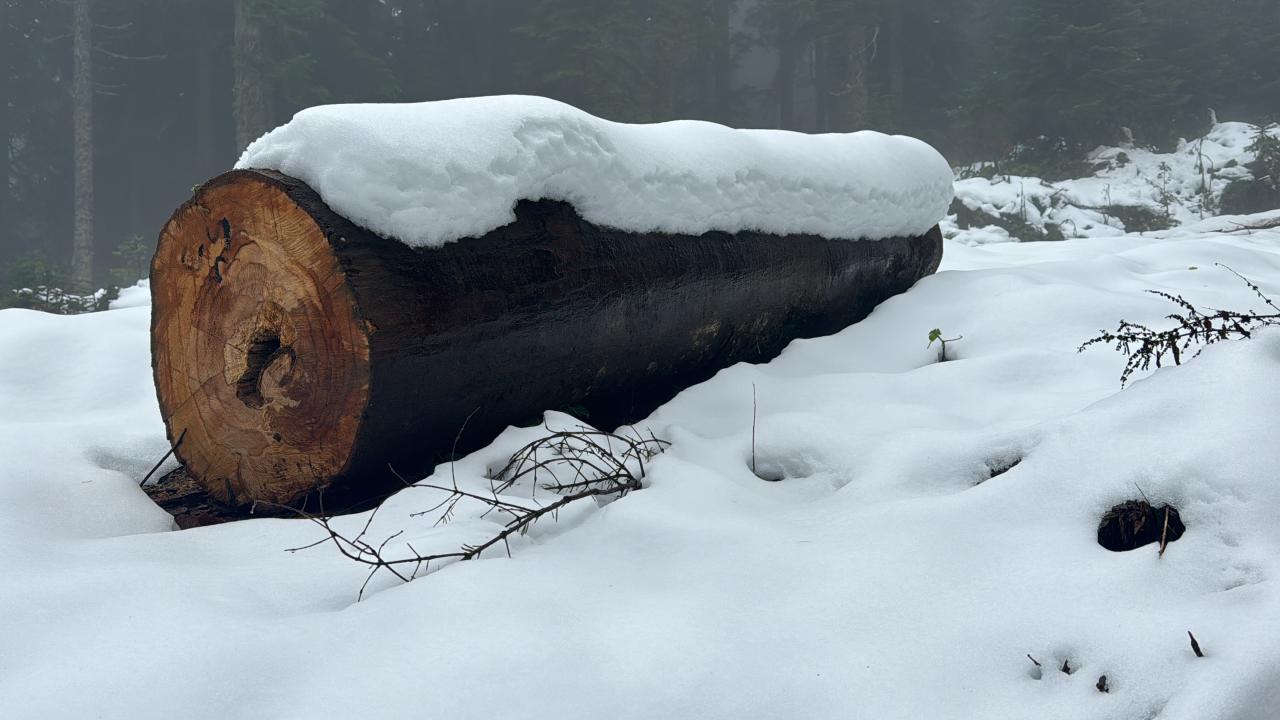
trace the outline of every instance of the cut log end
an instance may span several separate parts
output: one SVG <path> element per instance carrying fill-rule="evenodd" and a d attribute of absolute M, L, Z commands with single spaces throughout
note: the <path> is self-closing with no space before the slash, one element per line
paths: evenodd
<path fill-rule="evenodd" d="M 286 504 L 297 499 L 297 477 L 313 477 L 320 488 L 349 465 L 359 421 L 369 397 L 369 333 L 326 234 L 269 174 L 247 172 L 227 174 L 199 189 L 195 197 L 177 210 L 163 230 L 152 266 L 152 350 L 157 391 L 171 442 L 186 431 L 177 456 L 202 479 L 211 494 L 232 506 L 252 500 Z"/>

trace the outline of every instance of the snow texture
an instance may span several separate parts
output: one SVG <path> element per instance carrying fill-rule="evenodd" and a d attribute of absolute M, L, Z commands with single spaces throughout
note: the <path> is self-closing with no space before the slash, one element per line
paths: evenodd
<path fill-rule="evenodd" d="M 110 309 L 120 309 L 136 307 L 149 307 L 151 302 L 149 283 L 148 278 L 139 281 L 134 285 L 120 289 L 118 296 L 115 300 L 110 301 L 109 305 Z"/>
<path fill-rule="evenodd" d="M 560 102 L 538 97 L 500 96 L 410 104 L 333 105 L 309 108 L 248 146 L 235 167 L 273 169 L 304 180 L 338 213 L 375 232 L 417 246 L 434 246 L 487 232 L 514 220 L 514 206 L 518 200 L 567 200 L 590 222 L 625 230 L 682 233 L 754 230 L 777 234 L 809 233 L 835 238 L 880 238 L 923 234 L 945 216 L 953 195 L 951 169 L 941 155 L 921 140 L 866 131 L 847 134 L 810 135 L 776 130 L 737 130 L 707 122 L 681 121 L 645 125 L 608 122 Z"/>
<path fill-rule="evenodd" d="M 1169 304 L 1143 290 L 1160 288 L 1215 307 L 1262 308 L 1248 287 L 1213 263 L 1228 263 L 1280 298 L 1280 230 L 1242 230 L 1230 225 L 1171 234 L 971 247 L 948 240 L 943 269 L 835 336 L 795 342 L 771 364 L 735 366 L 684 392 L 640 424 L 675 444 L 651 465 L 645 488 L 602 508 L 588 502 L 512 541 L 512 551 L 445 567 L 404 586 L 382 577 L 355 603 L 365 572 L 328 545 L 288 553 L 321 537 L 307 521 L 266 519 L 178 532 L 136 485 L 167 447 L 151 381 L 145 306 L 63 318 L 18 309 L 0 313 L 0 717 L 7 718 L 577 718 L 826 718 L 1271 720 L 1280 701 L 1280 443 L 1276 443 L 1280 331 L 1213 346 L 1193 361 L 1145 374 L 1120 391 L 1121 356 L 1102 347 L 1077 355 L 1076 345 L 1122 317 L 1163 327 Z M 439 499 L 426 489 L 408 489 L 390 499 L 369 530 L 376 542 L 402 529 L 387 551 L 442 551 L 492 531 L 496 518 L 464 505 L 448 526 L 411 515 Z M 1113 554 L 1094 542 L 1099 517 L 1109 506 L 1141 495 L 1180 508 L 1188 532 L 1159 559 L 1154 546 Z M 436 482 L 487 492 L 486 474 L 541 429 L 510 429 L 491 446 L 438 471 Z M 965 339 L 947 345 L 953 360 L 938 364 L 925 336 L 933 326 Z M 754 450 L 763 482 L 751 472 L 754 385 L 758 402 Z M 362 514 L 337 522 L 351 534 L 366 520 Z M 1186 631 L 1194 631 L 1207 657 L 1193 656 Z M 1104 673 L 1111 692 L 1094 689 Z"/>
<path fill-rule="evenodd" d="M 1174 152 L 1162 153 L 1138 147 L 1099 147 L 1090 154 L 1088 161 L 1099 168 L 1092 177 L 1050 182 L 1038 177 L 1007 175 L 963 178 L 955 183 L 956 198 L 969 209 L 985 215 L 1019 219 L 1041 231 L 1056 225 L 1066 238 L 1123 236 L 1128 229 L 1120 218 L 1106 209 L 1110 206 L 1141 207 L 1180 226 L 1212 218 L 1223 191 L 1231 181 L 1252 177 L 1244 165 L 1255 158 L 1247 149 L 1258 131 L 1258 126 L 1239 122 L 1217 123 L 1204 137 L 1180 142 Z M 997 226 L 958 228 L 953 218 L 943 224 L 945 235 L 969 246 L 1031 239 L 1011 237 L 1008 231 Z M 979 171 L 983 163 L 961 171 Z M 1269 130 L 1280 138 L 1280 127 Z"/>

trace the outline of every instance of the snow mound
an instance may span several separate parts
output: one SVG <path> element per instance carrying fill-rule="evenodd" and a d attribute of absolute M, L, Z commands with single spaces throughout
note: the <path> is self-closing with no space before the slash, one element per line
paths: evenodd
<path fill-rule="evenodd" d="M 132 286 L 121 288 L 117 298 L 109 303 L 109 309 L 113 310 L 140 307 L 149 307 L 151 303 L 149 280 L 144 278 Z"/>
<path fill-rule="evenodd" d="M 1138 147 L 1099 146 L 1087 158 L 1096 170 L 1092 176 L 1051 182 L 1038 177 L 997 174 L 991 177 L 963 177 L 955 182 L 956 201 L 979 222 L 952 215 L 943 225 L 946 236 L 968 245 L 1053 238 L 1115 237 L 1130 232 L 1156 231 L 1200 222 L 1216 216 L 1223 192 L 1231 182 L 1253 177 L 1245 165 L 1256 158 L 1248 148 L 1260 128 L 1240 121 L 1215 124 L 1206 135 L 1189 142 L 1181 140 L 1174 152 L 1162 153 Z M 961 175 L 993 171 L 994 165 L 980 163 L 960 170 Z M 1280 138 L 1280 126 L 1268 130 Z M 1002 227 L 987 223 L 998 219 Z"/>
<path fill-rule="evenodd" d="M 603 120 L 560 102 L 538 97 L 501 96 L 409 104 L 322 105 L 299 112 L 291 121 L 250 144 L 235 167 L 277 170 L 307 182 L 336 212 L 373 231 L 418 246 L 436 246 L 465 237 L 481 235 L 514 220 L 514 206 L 518 200 L 554 199 L 571 202 L 588 221 L 625 230 L 700 234 L 704 232 L 754 230 L 777 234 L 807 233 L 836 238 L 878 238 L 922 234 L 944 217 L 953 196 L 951 169 L 941 155 L 921 140 L 866 131 L 849 134 L 808 135 L 777 130 L 737 130 L 707 122 L 681 121 L 635 126 Z"/>

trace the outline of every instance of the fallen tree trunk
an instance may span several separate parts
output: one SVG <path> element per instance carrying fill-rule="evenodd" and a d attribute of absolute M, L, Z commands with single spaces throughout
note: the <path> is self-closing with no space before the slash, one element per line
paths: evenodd
<path fill-rule="evenodd" d="M 679 391 L 734 363 L 767 361 L 794 339 L 832 333 L 864 317 L 875 305 L 935 270 L 941 257 L 941 234 L 869 241 L 715 232 L 695 236 L 617 231 L 587 223 L 566 202 L 519 202 L 514 222 L 484 235 L 432 248 L 414 248 L 363 230 L 330 210 L 313 190 L 295 179 L 270 171 L 236 170 L 213 179 L 177 210 L 162 231 L 151 271 L 153 364 L 159 400 L 171 442 L 186 432 L 177 454 L 189 474 L 219 503 L 236 508 L 259 502 L 295 505 L 317 490 L 350 501 L 383 495 L 397 484 L 388 464 L 407 475 L 484 445 L 507 425 L 537 422 L 545 409 L 574 409 L 604 428 L 642 418 Z"/>

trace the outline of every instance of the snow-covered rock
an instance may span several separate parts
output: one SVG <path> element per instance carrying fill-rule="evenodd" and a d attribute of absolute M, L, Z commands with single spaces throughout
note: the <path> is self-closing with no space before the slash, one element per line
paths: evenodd
<path fill-rule="evenodd" d="M 431 246 L 484 233 L 512 221 L 517 200 L 568 200 L 588 221 L 625 230 L 700 234 L 707 231 L 755 230 L 778 234 L 809 233 L 836 238 L 880 238 L 924 233 L 944 217 L 953 196 L 951 169 L 941 155 L 921 140 L 866 131 L 847 134 L 810 135 L 776 130 L 737 130 L 707 122 L 679 121 L 648 125 L 630 125 L 606 121 L 554 100 L 524 96 L 500 96 L 411 104 L 336 105 L 309 108 L 248 146 L 236 167 L 275 169 L 305 181 L 338 213 L 376 232 L 418 246 Z"/>
<path fill-rule="evenodd" d="M 1224 190 L 1231 182 L 1252 177 L 1245 165 L 1255 158 L 1248 149 L 1259 127 L 1241 122 L 1217 123 L 1206 135 L 1191 142 L 1180 142 L 1175 152 L 1163 153 L 1136 147 L 1099 147 L 1089 154 L 1088 163 L 1098 168 L 1092 176 L 1051 182 L 1035 176 L 997 175 L 990 177 L 963 177 L 955 182 L 956 198 L 969 218 L 953 216 L 944 226 L 945 235 L 968 245 L 980 245 L 1001 240 L 999 234 L 992 235 L 991 220 L 998 220 L 1008 227 L 1000 229 L 1007 240 L 1023 241 L 1053 238 L 1109 237 L 1197 222 L 1215 216 Z M 981 164 L 961 169 L 961 175 L 979 172 L 991 167 Z M 1268 130 L 1280 138 L 1280 126 Z"/>
<path fill-rule="evenodd" d="M 149 280 L 144 279 L 139 281 L 134 285 L 120 289 L 117 298 L 109 303 L 110 309 L 121 309 L 137 307 L 149 307 L 151 301 Z"/>

